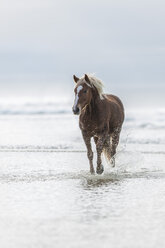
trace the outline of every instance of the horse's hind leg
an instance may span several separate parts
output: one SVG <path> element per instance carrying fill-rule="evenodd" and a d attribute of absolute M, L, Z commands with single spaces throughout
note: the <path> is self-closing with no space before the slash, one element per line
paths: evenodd
<path fill-rule="evenodd" d="M 116 149 L 118 145 L 119 141 L 120 134 L 121 130 L 121 127 L 117 127 L 119 128 L 116 128 L 114 132 L 112 133 L 111 138 L 111 162 L 113 166 L 114 168 L 115 166 L 115 160 L 114 156 L 116 153 Z"/>
<path fill-rule="evenodd" d="M 90 170 L 91 174 L 94 174 L 95 173 L 93 165 L 93 153 L 91 145 L 91 138 L 88 136 L 87 136 L 85 132 L 82 132 L 83 138 L 87 148 L 87 154 L 89 161 L 90 166 Z"/>
<path fill-rule="evenodd" d="M 103 137 L 99 137 L 96 143 L 97 157 L 97 174 L 102 174 L 104 170 L 104 168 L 102 164 L 101 158 L 101 154 L 103 150 L 104 145 L 104 141 Z"/>

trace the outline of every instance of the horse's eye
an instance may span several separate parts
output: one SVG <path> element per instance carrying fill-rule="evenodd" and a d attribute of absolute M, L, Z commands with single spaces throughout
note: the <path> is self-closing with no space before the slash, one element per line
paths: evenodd
<path fill-rule="evenodd" d="M 83 93 L 86 93 L 87 91 L 88 90 L 84 90 Z"/>

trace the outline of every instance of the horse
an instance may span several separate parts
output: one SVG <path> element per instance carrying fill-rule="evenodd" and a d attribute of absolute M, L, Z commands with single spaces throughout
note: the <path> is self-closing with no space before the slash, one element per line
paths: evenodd
<path fill-rule="evenodd" d="M 93 138 L 96 145 L 97 157 L 97 166 L 96 170 L 97 174 L 102 174 L 104 170 L 102 163 L 101 154 L 103 152 L 107 160 L 111 163 L 114 168 L 115 164 L 115 159 L 116 149 L 118 145 L 121 130 L 124 119 L 124 107 L 121 101 L 117 96 L 109 94 L 103 94 L 103 85 L 102 81 L 90 74 L 85 74 L 83 77 L 79 78 L 73 75 L 74 82 L 76 83 L 75 89 L 74 87 L 75 97 L 74 104 L 72 109 L 74 114 L 79 116 L 79 126 L 81 130 L 82 134 L 87 150 L 87 156 L 89 161 L 90 167 L 90 173 L 94 174 L 95 172 L 93 164 L 93 153 L 91 145 L 91 138 Z"/>

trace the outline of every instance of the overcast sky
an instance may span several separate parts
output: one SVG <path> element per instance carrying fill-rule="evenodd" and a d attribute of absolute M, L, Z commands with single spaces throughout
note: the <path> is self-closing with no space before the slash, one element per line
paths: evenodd
<path fill-rule="evenodd" d="M 1 84 L 8 82 L 13 83 L 20 80 L 23 83 L 40 81 L 45 82 L 67 82 L 72 80 L 72 74 L 79 76 L 86 72 L 95 72 L 97 76 L 117 87 L 123 87 L 125 84 L 134 86 L 139 84 L 147 86 L 163 86 L 165 83 L 165 0 L 62 0 L 0 0 L 0 80 Z"/>

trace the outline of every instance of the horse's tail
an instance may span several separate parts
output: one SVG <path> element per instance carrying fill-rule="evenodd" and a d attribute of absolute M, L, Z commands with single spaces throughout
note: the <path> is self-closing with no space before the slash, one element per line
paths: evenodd
<path fill-rule="evenodd" d="M 104 146 L 103 151 L 104 156 L 108 164 L 109 163 L 110 165 L 111 161 L 111 157 L 110 148 L 108 146 Z"/>
<path fill-rule="evenodd" d="M 110 147 L 108 146 L 104 146 L 103 151 L 104 156 L 108 164 L 109 164 L 113 167 L 115 167 L 115 160 L 114 156 L 110 156 L 112 155 L 110 149 Z"/>

